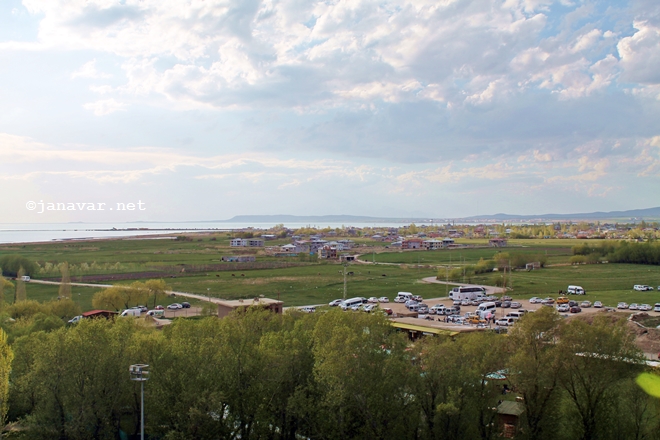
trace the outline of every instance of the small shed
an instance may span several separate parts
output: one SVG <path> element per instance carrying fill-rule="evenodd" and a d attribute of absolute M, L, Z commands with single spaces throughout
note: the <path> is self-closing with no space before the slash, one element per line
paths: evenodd
<path fill-rule="evenodd" d="M 119 314 L 116 312 L 104 310 L 93 310 L 86 312 L 82 313 L 82 317 L 85 318 L 104 318 L 109 319 Z"/>
<path fill-rule="evenodd" d="M 518 430 L 518 426 L 520 417 L 524 411 L 524 407 L 520 402 L 510 401 L 502 401 L 497 408 L 498 420 L 501 427 L 502 436 L 505 438 L 514 438 Z"/>

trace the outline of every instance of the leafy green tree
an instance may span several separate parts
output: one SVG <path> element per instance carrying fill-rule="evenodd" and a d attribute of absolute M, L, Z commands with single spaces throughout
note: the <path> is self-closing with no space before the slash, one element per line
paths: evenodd
<path fill-rule="evenodd" d="M 124 306 L 124 293 L 122 288 L 118 287 L 110 287 L 95 293 L 92 299 L 92 305 L 95 309 L 119 311 Z"/>
<path fill-rule="evenodd" d="M 562 327 L 559 344 L 565 364 L 561 384 L 566 392 L 575 422 L 572 437 L 587 440 L 608 438 L 617 422 L 614 403 L 619 397 L 621 386 L 625 380 L 636 377 L 640 371 L 643 359 L 642 352 L 634 345 L 634 337 L 627 331 L 624 319 L 613 323 L 609 316 L 596 316 L 591 324 L 575 318 Z"/>
<path fill-rule="evenodd" d="M 0 327 L 0 437 L 2 437 L 2 431 L 6 423 L 6 417 L 8 410 L 8 402 L 10 382 L 10 375 L 12 363 L 14 357 L 13 352 L 7 341 L 7 336 L 4 331 Z"/>
<path fill-rule="evenodd" d="M 65 262 L 60 265 L 60 271 L 62 275 L 61 283 L 60 284 L 58 293 L 58 297 L 64 299 L 71 299 L 71 282 L 68 262 Z"/>
<path fill-rule="evenodd" d="M 513 353 L 509 361 L 508 368 L 512 385 L 523 398 L 524 407 L 522 437 L 532 439 L 556 438 L 560 415 L 561 393 L 560 383 L 563 375 L 563 366 L 561 352 L 556 343 L 560 332 L 561 318 L 553 308 L 543 307 L 534 313 L 528 314 L 509 332 L 509 350 Z"/>
<path fill-rule="evenodd" d="M 2 269 L 2 275 L 9 277 L 17 277 L 20 269 L 23 268 L 23 275 L 27 275 L 31 276 L 37 273 L 37 265 L 33 262 L 24 257 L 17 255 L 6 255 L 1 257 L 0 258 L 0 266 Z"/>
<path fill-rule="evenodd" d="M 153 308 L 155 308 L 160 298 L 164 298 L 166 296 L 166 292 L 171 289 L 162 279 L 160 280 L 149 280 L 145 282 L 145 287 L 148 291 L 149 297 L 153 299 Z"/>
<path fill-rule="evenodd" d="M 14 303 L 19 303 L 17 302 L 25 301 L 27 298 L 25 282 L 21 279 L 26 273 L 22 267 L 20 267 L 17 275 L 16 284 Z"/>
<path fill-rule="evenodd" d="M 419 417 L 418 407 L 409 394 L 411 376 L 410 357 L 405 351 L 406 343 L 403 335 L 396 333 L 388 321 L 377 314 L 347 314 L 336 310 L 320 315 L 314 329 L 314 384 L 311 391 L 314 403 L 310 424 L 310 432 L 305 435 L 339 439 L 352 438 L 411 438 L 416 435 L 410 426 L 417 426 Z"/>

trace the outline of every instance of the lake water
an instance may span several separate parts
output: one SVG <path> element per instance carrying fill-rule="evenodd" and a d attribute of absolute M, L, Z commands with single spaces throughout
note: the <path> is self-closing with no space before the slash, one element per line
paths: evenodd
<path fill-rule="evenodd" d="M 182 232 L 207 231 L 222 231 L 252 227 L 258 229 L 267 229 L 276 225 L 276 223 L 252 223 L 202 222 L 166 223 L 145 223 L 80 223 L 18 224 L 0 223 L 0 243 L 17 243 L 46 242 L 56 240 L 114 238 Z M 390 227 L 404 226 L 403 223 L 360 223 L 350 225 L 358 228 L 375 226 Z M 293 229 L 309 226 L 311 223 L 284 223 L 286 227 Z M 311 225 L 312 226 L 338 228 L 349 225 L 338 223 Z"/>

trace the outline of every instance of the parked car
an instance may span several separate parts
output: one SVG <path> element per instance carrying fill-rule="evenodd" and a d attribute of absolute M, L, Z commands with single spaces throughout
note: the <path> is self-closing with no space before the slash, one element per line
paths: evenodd
<path fill-rule="evenodd" d="M 578 302 L 573 300 L 570 300 L 568 303 L 569 307 L 571 307 L 578 306 Z"/>
<path fill-rule="evenodd" d="M 508 301 L 503 301 L 501 307 L 504 308 L 510 308 L 511 306 L 511 301 L 510 301 L 506 300 Z"/>
<path fill-rule="evenodd" d="M 69 324 L 75 324 L 82 320 L 83 318 L 83 316 L 82 315 L 78 315 L 69 320 L 68 321 Z"/>
<path fill-rule="evenodd" d="M 592 306 L 592 303 L 590 301 L 586 300 L 584 301 L 582 301 L 580 305 L 583 308 L 588 308 Z"/>
<path fill-rule="evenodd" d="M 629 305 L 628 309 L 631 310 L 638 310 L 638 305 L 637 303 L 633 303 Z"/>
<path fill-rule="evenodd" d="M 578 306 L 572 306 L 574 307 L 570 307 L 570 313 L 579 313 L 581 312 L 581 308 Z"/>
<path fill-rule="evenodd" d="M 367 304 L 363 306 L 362 310 L 365 312 L 369 313 L 376 309 L 377 308 L 377 304 Z"/>
<path fill-rule="evenodd" d="M 559 304 L 568 304 L 570 300 L 568 298 L 564 296 L 561 296 L 557 298 L 556 303 Z"/>
<path fill-rule="evenodd" d="M 421 303 L 418 308 L 417 312 L 420 314 L 427 314 L 429 313 L 429 309 L 427 304 Z"/>
<path fill-rule="evenodd" d="M 602 302 L 600 301 L 595 301 L 593 306 L 595 307 L 593 308 L 602 308 L 603 306 Z"/>
<path fill-rule="evenodd" d="M 392 315 L 393 313 L 392 309 L 390 308 L 383 308 L 382 311 L 387 315 Z"/>
<path fill-rule="evenodd" d="M 344 300 L 340 299 L 335 299 L 329 303 L 329 306 L 334 307 L 339 306 L 342 302 Z"/>
<path fill-rule="evenodd" d="M 641 304 L 638 308 L 639 311 L 651 311 L 652 309 L 652 307 L 648 304 Z"/>
<path fill-rule="evenodd" d="M 569 312 L 570 308 L 568 304 L 561 304 L 557 306 L 557 311 L 560 313 L 565 313 Z"/>
<path fill-rule="evenodd" d="M 444 314 L 444 309 L 445 311 L 446 307 L 444 304 L 436 304 L 429 309 L 429 313 L 434 314 Z"/>
<path fill-rule="evenodd" d="M 461 301 L 460 305 L 463 306 L 469 306 L 470 304 L 470 300 L 465 299 Z"/>
<path fill-rule="evenodd" d="M 529 299 L 529 303 L 532 304 L 540 304 L 542 301 L 542 299 L 538 297 L 533 297 Z"/>
<path fill-rule="evenodd" d="M 190 303 L 186 302 L 182 302 L 181 304 L 183 308 L 189 308 L 191 307 Z"/>
<path fill-rule="evenodd" d="M 181 304 L 177 303 L 173 303 L 169 305 L 168 304 L 167 309 L 174 310 L 182 309 L 184 307 Z"/>
<path fill-rule="evenodd" d="M 468 319 L 468 323 L 471 324 L 485 324 L 486 322 L 486 320 L 479 317 L 479 316 L 473 315 L 475 316 L 470 316 Z"/>
<path fill-rule="evenodd" d="M 408 300 L 405 297 L 397 296 L 394 298 L 394 302 L 397 303 L 404 303 Z"/>
<path fill-rule="evenodd" d="M 146 306 L 142 305 L 139 305 L 131 308 L 138 309 L 139 309 L 141 313 L 144 313 L 148 311 L 149 310 Z"/>
<path fill-rule="evenodd" d="M 648 291 L 653 290 L 653 287 L 646 285 L 634 285 L 633 289 L 637 291 Z"/>
<path fill-rule="evenodd" d="M 449 308 L 446 308 L 444 312 L 448 316 L 460 313 L 460 306 L 453 306 Z"/>
<path fill-rule="evenodd" d="M 389 299 L 386 297 L 380 297 L 379 299 L 378 297 L 378 302 L 381 303 L 389 303 Z"/>
<path fill-rule="evenodd" d="M 507 295 L 503 295 L 505 296 L 502 296 L 501 300 L 504 301 L 512 301 L 513 299 L 513 298 Z"/>
<path fill-rule="evenodd" d="M 418 304 L 418 302 L 414 300 L 408 300 L 405 302 L 405 306 L 408 308 L 410 308 L 410 306 Z"/>
<path fill-rule="evenodd" d="M 514 309 L 518 309 L 522 307 L 522 304 L 519 302 L 513 301 L 515 302 L 511 302 L 510 307 L 510 308 Z"/>
<path fill-rule="evenodd" d="M 456 324 L 463 325 L 467 324 L 465 318 L 459 316 L 459 317 L 454 318 L 454 319 L 452 322 Z"/>
<path fill-rule="evenodd" d="M 502 301 L 498 299 L 497 299 L 492 302 L 494 302 L 496 307 L 501 307 L 502 305 Z"/>
<path fill-rule="evenodd" d="M 617 306 L 617 309 L 628 309 L 628 304 L 624 302 L 619 302 Z"/>
<path fill-rule="evenodd" d="M 153 309 L 158 310 L 163 310 L 165 309 L 164 306 L 160 305 L 158 305 Z"/>
<path fill-rule="evenodd" d="M 552 305 L 556 302 L 555 301 L 553 298 L 547 297 L 541 301 L 542 304 L 547 305 Z"/>
<path fill-rule="evenodd" d="M 421 302 L 423 301 L 423 297 L 419 295 L 413 295 L 412 299 L 416 301 Z"/>
<path fill-rule="evenodd" d="M 515 318 L 511 317 L 504 317 L 506 318 L 502 318 L 495 321 L 495 324 L 498 326 L 511 326 L 515 324 Z"/>

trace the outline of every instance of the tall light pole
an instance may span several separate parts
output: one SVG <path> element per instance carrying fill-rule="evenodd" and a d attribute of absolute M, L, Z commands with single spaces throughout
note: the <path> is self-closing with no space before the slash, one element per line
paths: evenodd
<path fill-rule="evenodd" d="M 143 364 L 137 364 L 129 366 L 129 371 L 131 376 L 131 380 L 135 381 L 139 381 L 141 385 L 141 415 L 140 424 L 141 428 L 140 435 L 140 439 L 144 440 L 144 382 L 148 380 L 149 376 L 149 365 Z"/>

